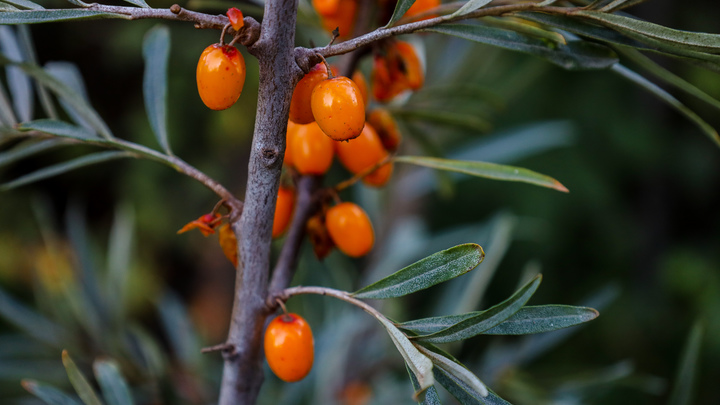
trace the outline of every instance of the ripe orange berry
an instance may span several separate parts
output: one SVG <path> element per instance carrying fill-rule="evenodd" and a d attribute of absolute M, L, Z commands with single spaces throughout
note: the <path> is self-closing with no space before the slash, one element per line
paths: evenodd
<path fill-rule="evenodd" d="M 336 28 L 338 28 L 340 37 L 348 37 L 352 32 L 355 21 L 357 6 L 357 0 L 338 0 L 336 7 L 336 11 L 333 13 L 322 14 L 319 9 L 318 12 L 321 17 L 321 21 L 324 27 L 327 31 L 331 32 Z"/>
<path fill-rule="evenodd" d="M 290 224 L 294 209 L 295 203 L 295 193 L 293 189 L 286 187 L 280 186 L 278 192 L 274 216 L 273 225 L 272 237 L 275 238 L 283 234 L 287 229 Z"/>
<path fill-rule="evenodd" d="M 293 313 L 287 313 L 277 317 L 270 322 L 265 332 L 264 343 L 265 356 L 271 369 L 277 377 L 287 382 L 295 382 L 304 378 L 311 370 L 314 357 L 314 342 L 311 328 L 301 316 Z"/>
<path fill-rule="evenodd" d="M 226 14 L 232 26 L 235 31 L 239 31 L 244 25 L 244 17 L 240 9 L 233 7 L 229 8 Z"/>
<path fill-rule="evenodd" d="M 363 100 L 364 105 L 367 106 L 368 104 L 368 87 L 367 82 L 364 76 L 360 70 L 356 70 L 351 77 L 352 81 L 355 82 L 359 89 Z"/>
<path fill-rule="evenodd" d="M 290 110 L 289 117 L 291 121 L 300 124 L 307 124 L 315 120 L 312 113 L 311 106 L 311 98 L 312 92 L 315 86 L 328 78 L 327 69 L 324 63 L 319 63 L 312 68 L 298 83 L 294 90 L 290 106 Z"/>
<path fill-rule="evenodd" d="M 416 0 L 410 8 L 406 11 L 405 17 L 411 17 L 437 7 L 441 4 L 440 0 Z M 425 20 L 436 17 L 436 15 L 430 15 L 417 21 Z"/>
<path fill-rule="evenodd" d="M 422 64 L 413 46 L 406 42 L 400 41 L 391 41 L 385 48 L 384 52 L 375 54 L 372 73 L 373 91 L 373 96 L 380 102 L 388 101 L 406 90 L 416 90 L 423 86 L 424 80 L 424 74 Z"/>
<path fill-rule="evenodd" d="M 316 85 L 311 95 L 311 107 L 315 120 L 326 135 L 335 140 L 346 140 L 355 138 L 361 133 L 365 122 L 365 107 L 360 90 L 356 84 L 348 78 L 340 76 L 325 80 Z"/>
<path fill-rule="evenodd" d="M 387 157 L 388 153 L 383 146 L 379 136 L 371 124 L 366 123 L 361 135 L 354 139 L 344 142 L 339 142 L 335 143 L 336 151 L 339 161 L 351 172 L 355 174 L 362 172 L 376 164 Z M 369 185 L 378 187 L 384 185 L 389 179 L 393 170 L 393 164 L 390 162 L 383 165 L 368 175 L 363 178 L 363 182 Z"/>
<path fill-rule="evenodd" d="M 332 163 L 334 152 L 334 141 L 326 136 L 315 121 L 306 125 L 297 124 L 295 132 L 288 132 L 289 139 L 288 143 L 294 166 L 300 174 L 307 175 L 322 175 L 328 170 Z"/>
<path fill-rule="evenodd" d="M 424 74 L 421 62 L 414 48 L 410 43 L 402 41 L 395 41 L 394 45 L 394 49 L 397 55 L 398 59 L 399 70 L 403 73 L 407 84 L 411 89 L 416 90 L 423 86 L 424 80 Z"/>
<path fill-rule="evenodd" d="M 390 113 L 385 108 L 376 108 L 367 115 L 367 124 L 369 124 L 376 129 L 384 148 L 390 152 L 395 152 L 400 144 L 402 137 L 395 121 Z"/>
<path fill-rule="evenodd" d="M 353 257 L 359 257 L 368 253 L 374 245 L 374 231 L 371 223 L 365 211 L 356 204 L 348 202 L 343 202 L 329 209 L 326 214 L 326 223 L 327 229 L 333 241 L 340 250 L 347 255 Z"/>
<path fill-rule="evenodd" d="M 236 102 L 242 91 L 244 84 L 246 73 L 244 58 L 238 50 L 233 46 L 218 44 L 214 44 L 207 47 L 201 54 L 196 71 L 197 84 L 200 97 L 206 106 L 214 110 L 223 110 L 228 108 Z"/>
<path fill-rule="evenodd" d="M 338 10 L 340 4 L 340 0 L 312 0 L 312 5 L 319 15 L 323 16 L 336 14 Z"/>

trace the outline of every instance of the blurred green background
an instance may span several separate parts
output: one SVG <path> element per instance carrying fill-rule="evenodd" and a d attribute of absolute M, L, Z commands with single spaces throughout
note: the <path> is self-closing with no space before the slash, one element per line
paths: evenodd
<path fill-rule="evenodd" d="M 507 298 L 528 275 L 542 271 L 545 280 L 530 304 L 602 305 L 600 317 L 534 354 L 526 351 L 528 340 L 478 336 L 451 350 L 503 397 L 516 404 L 655 404 L 667 401 L 688 333 L 697 319 L 705 322 L 695 404 L 720 404 L 715 385 L 720 378 L 720 161 L 720 150 L 686 119 L 612 72 L 567 72 L 535 58 L 435 35 L 422 35 L 411 39 L 424 47 L 427 66 L 427 86 L 394 110 L 406 137 L 400 153 L 427 153 L 516 165 L 550 175 L 569 188 L 569 195 L 524 184 L 442 175 L 399 164 L 389 185 L 378 191 L 357 184 L 342 197 L 356 200 L 370 212 L 379 238 L 371 257 L 353 261 L 335 252 L 320 264 L 306 245 L 295 282 L 352 290 L 436 251 L 464 242 L 481 242 L 487 253 L 483 266 L 497 268 L 481 301 L 457 303 L 452 283 L 382 305 L 392 319 L 405 320 L 441 314 L 464 303 L 469 310 L 484 309 Z M 211 210 L 218 199 L 201 185 L 153 162 L 120 160 L 76 171 L 0 195 L 0 288 L 16 300 L 43 313 L 62 294 L 63 283 L 74 278 L 82 261 L 67 232 L 83 217 L 87 226 L 87 257 L 100 278 L 107 278 L 107 248 L 122 225 L 131 230 L 124 318 L 156 338 L 163 365 L 155 374 L 123 365 L 140 398 L 165 398 L 164 403 L 210 403 L 216 396 L 221 356 L 178 353 L 223 341 L 232 301 L 233 271 L 214 239 L 191 233 L 175 235 L 185 223 Z M 318 297 L 291 299 L 290 308 L 305 315 L 316 332 L 317 361 L 309 380 L 287 386 L 268 373 L 261 403 L 410 403 L 411 388 L 399 357 L 379 328 L 359 310 Z M 170 142 L 176 154 L 242 196 L 256 104 L 258 63 L 243 50 L 249 74 L 239 103 L 224 112 L 209 111 L 196 94 L 194 73 L 199 53 L 218 38 L 218 32 L 196 30 L 189 24 L 172 23 L 168 105 Z M 76 64 L 83 76 L 90 100 L 118 137 L 156 147 L 145 113 L 142 94 L 142 38 L 158 22 L 109 20 L 31 26 L 40 63 L 65 60 Z M 9 404 L 34 403 L 18 384 L 24 376 L 55 384 L 70 392 L 58 350 L 26 343 L 15 326 L 0 319 L 0 399 Z M 633 14 L 675 28 L 717 33 L 720 12 L 713 1 L 651 1 L 630 10 Z M 98 356 L 117 357 L 133 344 L 88 344 L 93 335 L 77 326 L 75 360 L 85 368 Z M 68 147 L 0 169 L 2 182 L 36 169 L 92 150 L 85 147 Z M 660 57 L 661 64 L 720 99 L 720 78 L 715 74 Z M 456 112 L 493 125 L 486 134 L 468 126 L 428 122 L 417 111 Z M 307 3 L 302 2 L 297 45 L 328 41 Z M 181 324 L 186 310 L 198 341 L 175 343 L 167 320 L 174 307 Z M 720 114 L 698 101 L 677 95 L 716 128 L 720 128 Z M 230 3 L 192 1 L 184 7 L 222 13 Z M 325 182 L 329 185 L 350 176 L 337 163 Z M 169 7 L 173 2 L 149 2 L 154 7 Z"/>

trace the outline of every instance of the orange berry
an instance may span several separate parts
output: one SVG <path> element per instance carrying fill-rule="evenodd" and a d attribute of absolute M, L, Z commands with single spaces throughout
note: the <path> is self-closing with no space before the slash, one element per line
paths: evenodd
<path fill-rule="evenodd" d="M 274 216 L 273 225 L 272 237 L 275 238 L 283 234 L 287 229 L 290 224 L 294 209 L 295 203 L 295 193 L 293 189 L 281 186 L 278 191 Z"/>
<path fill-rule="evenodd" d="M 295 382 L 304 378 L 311 370 L 314 358 L 314 342 L 311 328 L 301 316 L 293 313 L 287 313 L 277 317 L 269 323 L 265 332 L 264 341 L 265 356 L 271 369 L 277 377 L 287 382 Z"/>
<path fill-rule="evenodd" d="M 355 82 L 359 89 L 365 106 L 369 105 L 368 104 L 368 87 L 367 82 L 364 75 L 358 70 L 356 70 L 351 77 L 352 81 Z"/>
<path fill-rule="evenodd" d="M 395 41 L 394 48 L 398 58 L 398 63 L 400 71 L 404 74 L 405 80 L 410 89 L 416 90 L 423 86 L 424 80 L 424 74 L 421 62 L 414 48 L 410 43 L 402 41 Z"/>
<path fill-rule="evenodd" d="M 239 31 L 244 25 L 244 17 L 240 9 L 233 7 L 228 10 L 226 14 L 232 26 L 235 31 Z"/>
<path fill-rule="evenodd" d="M 360 90 L 354 82 L 346 77 L 339 76 L 321 82 L 315 86 L 311 98 L 311 108 L 316 121 L 324 133 L 334 140 L 346 140 L 355 138 L 361 133 L 365 122 L 365 107 Z"/>
<path fill-rule="evenodd" d="M 376 129 L 384 148 L 390 152 L 395 152 L 400 144 L 402 137 L 395 121 L 390 113 L 385 108 L 377 108 L 369 113 L 367 117 L 367 124 L 369 124 Z"/>
<path fill-rule="evenodd" d="M 234 46 L 214 44 L 207 47 L 201 54 L 196 71 L 197 84 L 200 97 L 206 106 L 214 110 L 223 110 L 228 108 L 236 102 L 242 91 L 244 84 L 246 73 L 244 58 Z"/>
<path fill-rule="evenodd" d="M 323 16 L 336 14 L 338 11 L 340 0 L 312 0 L 312 5 L 319 15 Z"/>
<path fill-rule="evenodd" d="M 327 69 L 324 63 L 319 63 L 312 68 L 298 83 L 294 89 L 290 106 L 290 110 L 289 117 L 291 121 L 300 124 L 307 124 L 315 120 L 312 113 L 311 106 L 311 98 L 312 92 L 315 86 L 328 78 Z"/>
<path fill-rule="evenodd" d="M 354 139 L 344 142 L 337 142 L 335 145 L 338 158 L 342 165 L 355 174 L 365 171 L 387 157 L 388 153 L 383 146 L 379 136 L 371 124 L 366 123 L 361 135 Z M 369 185 L 378 187 L 384 185 L 389 179 L 392 173 L 393 167 L 392 163 L 386 163 L 363 178 L 363 182 Z"/>
<path fill-rule="evenodd" d="M 286 133 L 286 142 L 285 153 L 284 157 L 283 164 L 288 167 L 294 167 L 294 161 L 293 156 L 291 152 L 292 151 L 291 144 L 291 140 L 295 138 L 295 134 L 298 129 L 298 125 L 292 122 L 293 121 L 288 121 L 288 125 Z"/>
<path fill-rule="evenodd" d="M 365 211 L 356 204 L 348 202 L 343 202 L 329 209 L 326 214 L 326 223 L 327 229 L 333 241 L 340 250 L 347 255 L 353 257 L 359 257 L 368 253 L 374 245 L 374 231 L 371 223 Z"/>
<path fill-rule="evenodd" d="M 373 94 L 376 99 L 381 102 L 387 101 L 407 90 L 416 90 L 423 86 L 424 80 L 424 74 L 421 62 L 413 46 L 406 42 L 400 41 L 392 41 L 386 47 L 384 52 L 375 55 L 374 59 L 372 75 L 373 89 Z"/>
<path fill-rule="evenodd" d="M 294 133 L 290 132 L 288 134 L 290 137 L 288 143 L 294 166 L 300 174 L 307 175 L 322 175 L 328 170 L 332 163 L 334 152 L 334 142 L 324 134 L 316 122 L 305 125 L 297 124 Z"/>
<path fill-rule="evenodd" d="M 411 17 L 437 7 L 441 4 L 440 0 L 416 0 L 410 8 L 406 11 L 405 17 Z M 419 20 L 424 20 L 436 17 L 436 15 L 430 15 Z"/>
<path fill-rule="evenodd" d="M 357 6 L 356 0 L 339 0 L 336 7 L 337 7 L 336 11 L 333 13 L 324 14 L 320 13 L 322 23 L 324 27 L 328 32 L 332 32 L 336 28 L 338 28 L 340 37 L 346 37 L 351 34 L 354 26 L 356 14 Z"/>

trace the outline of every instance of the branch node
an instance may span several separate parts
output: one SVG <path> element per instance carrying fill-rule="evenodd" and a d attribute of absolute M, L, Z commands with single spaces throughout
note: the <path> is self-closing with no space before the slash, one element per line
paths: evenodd
<path fill-rule="evenodd" d="M 268 168 L 273 166 L 279 162 L 280 152 L 276 149 L 266 148 L 262 150 L 262 156 L 263 164 Z"/>
<path fill-rule="evenodd" d="M 182 10 L 182 7 L 177 4 L 174 4 L 170 7 L 170 11 L 174 14 L 180 14 Z"/>

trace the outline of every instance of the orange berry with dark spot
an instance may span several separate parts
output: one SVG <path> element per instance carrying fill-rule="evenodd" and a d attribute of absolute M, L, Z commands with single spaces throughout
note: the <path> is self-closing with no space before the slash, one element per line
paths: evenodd
<path fill-rule="evenodd" d="M 365 255 L 372 249 L 374 242 L 374 231 L 371 223 L 365 211 L 356 204 L 348 202 L 344 202 L 328 209 L 326 216 L 326 223 L 327 229 L 333 241 L 340 250 L 347 255 L 353 257 L 359 257 Z"/>
<path fill-rule="evenodd" d="M 390 152 L 395 152 L 400 144 L 402 137 L 395 121 L 390 113 L 385 108 L 376 108 L 367 115 L 367 123 L 373 126 L 376 130 L 380 138 L 383 147 Z"/>
<path fill-rule="evenodd" d="M 236 102 L 240 95 L 244 85 L 246 70 L 244 59 L 240 52 L 234 46 L 214 44 L 207 47 L 201 54 L 196 71 L 196 77 L 199 95 L 206 106 L 214 110 L 223 110 L 228 108 Z"/>
<path fill-rule="evenodd" d="M 332 163 L 334 152 L 334 141 L 326 136 L 315 121 L 307 125 L 296 124 L 296 130 L 288 133 L 289 138 L 288 143 L 292 157 L 293 164 L 299 173 L 305 175 L 322 175 L 328 170 Z"/>
<path fill-rule="evenodd" d="M 265 356 L 271 369 L 276 376 L 286 382 L 296 382 L 308 375 L 312 367 L 314 359 L 314 341 L 311 328 L 301 316 L 293 313 L 287 313 L 277 317 L 269 323 L 265 332 L 264 341 Z"/>
<path fill-rule="evenodd" d="M 311 98 L 311 107 L 315 120 L 324 133 L 334 140 L 348 140 L 359 136 L 362 131 L 365 121 L 365 107 L 360 89 L 352 80 L 346 77 L 339 76 L 321 82 L 315 86 Z"/>
<path fill-rule="evenodd" d="M 366 123 L 361 135 L 354 139 L 344 142 L 336 142 L 335 147 L 338 158 L 342 165 L 354 174 L 357 174 L 371 168 L 389 155 L 388 151 L 383 146 L 381 140 L 372 125 Z M 363 182 L 368 185 L 379 187 L 387 183 L 393 171 L 393 164 L 388 162 L 363 178 Z"/>
<path fill-rule="evenodd" d="M 307 124 L 314 121 L 311 105 L 311 98 L 312 92 L 315 86 L 328 78 L 327 68 L 324 63 L 319 63 L 312 68 L 297 84 L 293 92 L 290 106 L 289 119 L 294 122 L 300 124 Z"/>
<path fill-rule="evenodd" d="M 394 48 L 398 58 L 398 64 L 401 74 L 403 74 L 406 82 L 410 89 L 417 90 L 424 84 L 424 74 L 422 64 L 418 55 L 414 47 L 410 43 L 402 41 L 395 41 Z"/>
<path fill-rule="evenodd" d="M 295 191 L 291 188 L 280 186 L 278 192 L 273 222 L 272 238 L 275 238 L 283 234 L 289 226 L 292 218 L 295 204 Z"/>

